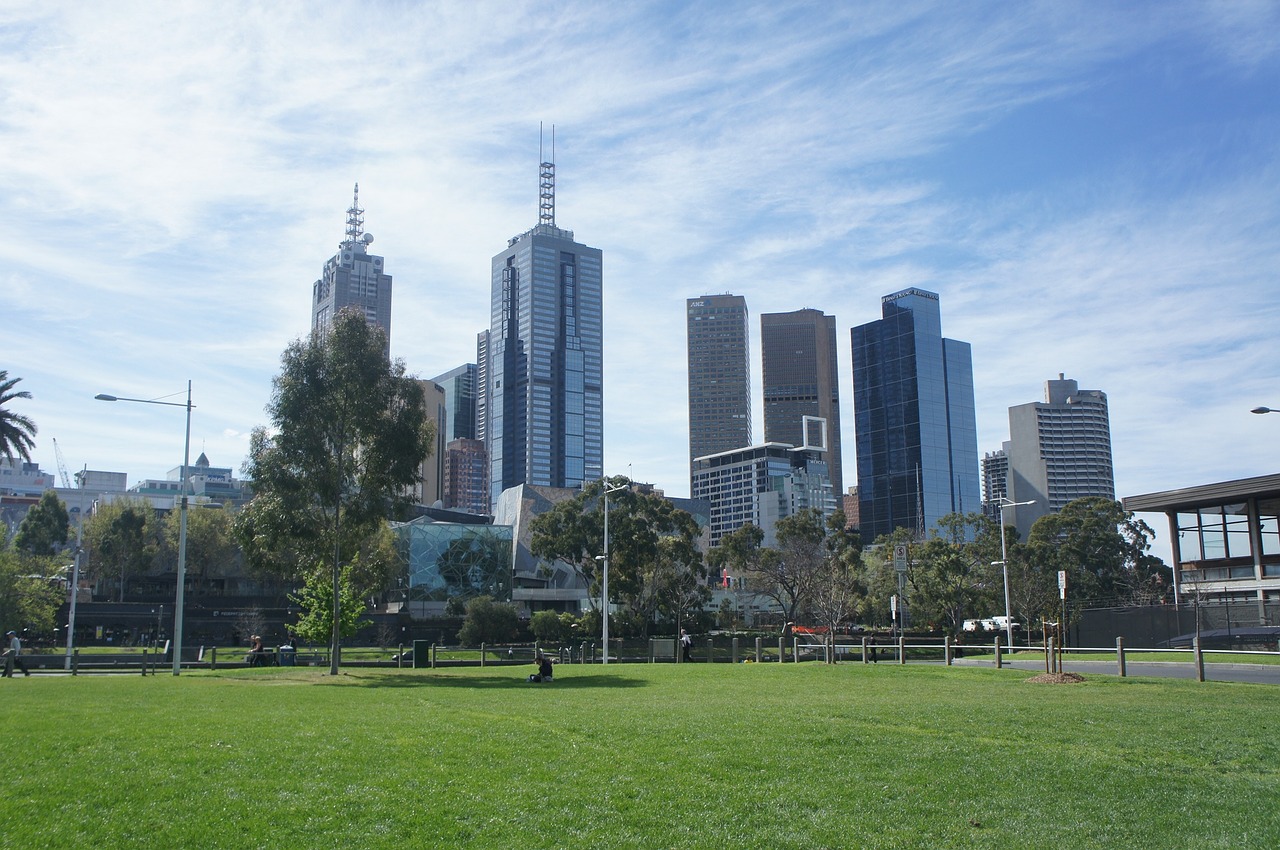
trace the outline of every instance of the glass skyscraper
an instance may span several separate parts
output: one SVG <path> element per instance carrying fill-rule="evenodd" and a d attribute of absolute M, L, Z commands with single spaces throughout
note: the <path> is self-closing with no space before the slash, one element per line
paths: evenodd
<path fill-rule="evenodd" d="M 723 294 L 686 299 L 690 469 L 695 458 L 751 446 L 751 410 L 748 313 L 745 298 L 739 295 Z"/>
<path fill-rule="evenodd" d="M 325 334 L 338 312 L 349 306 L 359 310 L 369 322 L 381 328 L 386 336 L 385 353 L 390 353 L 392 277 L 384 272 L 384 258 L 367 252 L 373 236 L 363 231 L 363 209 L 359 207 L 357 182 L 352 206 L 348 210 L 346 237 L 339 245 L 338 253 L 326 262 L 320 279 L 313 284 L 312 334 Z"/>
<path fill-rule="evenodd" d="M 843 493 L 840 432 L 839 400 L 835 318 L 815 309 L 804 309 L 786 313 L 761 314 L 761 337 L 765 441 L 787 443 L 795 446 L 821 445 L 820 438 L 806 431 L 805 417 L 820 418 L 826 422 L 826 450 L 821 454 L 828 466 L 831 486 L 836 494 Z"/>
<path fill-rule="evenodd" d="M 853 378 L 861 536 L 869 543 L 898 527 L 910 528 L 920 539 L 927 535 L 941 517 L 952 512 L 966 513 L 981 511 L 971 349 L 968 343 L 942 338 L 938 294 L 913 288 L 882 297 L 882 319 L 852 328 Z"/>
<path fill-rule="evenodd" d="M 573 232 L 554 225 L 554 206 L 548 207 L 548 170 L 553 187 L 554 165 L 543 163 L 543 211 L 538 226 L 509 240 L 508 247 L 492 258 L 491 323 L 485 351 L 485 400 L 482 427 L 490 457 L 490 500 L 495 503 L 504 489 L 521 484 L 574 488 L 603 474 L 602 334 L 602 252 L 575 241 Z"/>

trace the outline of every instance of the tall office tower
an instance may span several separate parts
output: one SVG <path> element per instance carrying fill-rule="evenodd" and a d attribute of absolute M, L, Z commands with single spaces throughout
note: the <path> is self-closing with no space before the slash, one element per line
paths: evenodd
<path fill-rule="evenodd" d="M 476 418 L 476 393 L 478 368 L 477 364 L 467 363 L 431 379 L 444 389 L 447 414 L 443 435 L 446 443 L 462 438 L 475 440 Z"/>
<path fill-rule="evenodd" d="M 942 338 L 938 294 L 913 288 L 882 297 L 882 319 L 852 328 L 853 377 L 859 499 L 862 539 L 869 543 L 899 527 L 909 528 L 919 537 L 924 538 L 942 516 L 952 512 L 967 513 L 981 510 L 971 351 L 968 343 Z"/>
<path fill-rule="evenodd" d="M 443 504 L 445 459 L 445 449 L 446 443 L 444 436 L 447 414 L 445 389 L 433 381 L 419 381 L 424 391 L 424 400 L 427 418 L 434 423 L 436 430 L 435 439 L 430 455 L 421 462 L 419 472 L 419 481 L 415 488 L 414 497 L 419 504 L 433 506 L 438 502 Z"/>
<path fill-rule="evenodd" d="M 1034 504 L 1008 509 L 1022 539 L 1026 539 L 1035 520 L 1049 513 L 1056 513 L 1074 499 L 1095 496 L 1115 500 L 1115 493 L 1107 396 L 1100 390 L 1079 390 L 1077 380 L 1066 379 L 1061 372 L 1058 379 L 1045 381 L 1045 401 L 1009 407 L 1010 441 L 1006 444 L 1009 458 L 1008 497 L 1017 502 L 1034 500 Z"/>
<path fill-rule="evenodd" d="M 767 442 L 782 442 L 797 446 L 820 446 L 820 435 L 814 431 L 805 432 L 805 418 L 825 420 L 826 439 L 824 457 L 828 464 L 831 484 L 835 493 L 843 493 L 835 317 L 814 309 L 803 309 L 787 313 L 767 313 L 761 315 L 761 336 L 764 412 L 764 437 Z"/>
<path fill-rule="evenodd" d="M 751 415 L 748 312 L 744 296 L 724 294 L 687 299 L 687 332 L 689 439 L 691 474 L 694 459 L 751 445 Z"/>
<path fill-rule="evenodd" d="M 487 443 L 487 412 L 488 408 L 489 370 L 488 351 L 490 334 L 488 330 L 484 330 L 477 333 L 477 353 L 475 385 L 475 416 L 473 437 L 479 441 Z"/>
<path fill-rule="evenodd" d="M 521 484 L 574 488 L 603 474 L 602 350 L 602 251 L 574 241 L 574 232 L 556 227 L 554 213 L 554 163 L 541 163 L 541 215 L 536 227 L 510 239 L 507 247 L 492 258 L 491 321 L 487 350 L 485 432 L 490 459 L 490 500 L 495 504 L 504 489 Z"/>
<path fill-rule="evenodd" d="M 392 277 L 384 273 L 384 258 L 367 252 L 374 236 L 363 231 L 364 210 L 359 207 L 357 182 L 352 206 L 347 211 L 346 238 L 340 243 L 338 252 L 325 263 L 321 279 L 313 285 L 312 334 L 324 334 L 338 312 L 347 307 L 354 307 L 361 311 L 367 320 L 383 329 L 387 342 L 384 353 L 390 353 Z"/>

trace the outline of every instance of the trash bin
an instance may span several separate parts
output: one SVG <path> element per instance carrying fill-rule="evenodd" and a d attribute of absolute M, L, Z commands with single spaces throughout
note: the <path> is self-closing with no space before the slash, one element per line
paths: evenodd
<path fill-rule="evenodd" d="M 296 662 L 296 649 L 291 646 L 282 646 L 278 648 L 279 666 L 295 666 Z"/>

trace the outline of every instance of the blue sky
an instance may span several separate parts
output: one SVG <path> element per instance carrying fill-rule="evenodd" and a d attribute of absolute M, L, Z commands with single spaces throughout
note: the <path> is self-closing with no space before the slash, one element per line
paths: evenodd
<path fill-rule="evenodd" d="M 913 285 L 940 293 L 944 334 L 973 344 L 980 452 L 1007 439 L 1007 407 L 1042 398 L 1043 382 L 1061 373 L 1110 395 L 1117 487 L 1121 496 L 1276 471 L 1280 418 L 1247 413 L 1256 404 L 1280 405 L 1276 342 L 1280 306 L 1280 5 L 1262 2 L 1048 3 L 151 3 L 0 3 L 0 211 L 10 236 L 0 240 L 1 363 L 35 398 L 14 406 L 40 425 L 35 459 L 52 471 L 56 437 L 69 464 L 159 478 L 182 457 L 180 411 L 93 401 L 96 392 L 156 399 L 194 385 L 193 455 L 204 449 L 214 464 L 239 467 L 287 343 L 308 331 L 311 286 L 342 236 L 353 183 L 359 181 L 367 226 L 395 281 L 391 353 L 424 378 L 474 359 L 475 333 L 487 324 L 489 258 L 537 220 L 538 122 L 557 125 L 557 221 L 605 255 L 606 467 L 687 494 L 684 299 L 728 290 L 748 298 L 758 383 L 758 314 L 816 307 L 838 318 L 846 470 L 854 468 L 848 328 L 878 318 L 880 296 Z"/>

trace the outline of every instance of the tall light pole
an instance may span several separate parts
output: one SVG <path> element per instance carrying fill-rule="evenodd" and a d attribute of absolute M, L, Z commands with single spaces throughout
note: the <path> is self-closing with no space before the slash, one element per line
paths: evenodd
<path fill-rule="evenodd" d="M 1264 406 L 1260 406 L 1252 409 L 1250 412 L 1255 414 L 1280 413 L 1280 409 L 1275 409 Z"/>
<path fill-rule="evenodd" d="M 1035 499 L 1021 502 L 1013 502 L 1002 496 L 999 506 L 1000 513 L 1001 559 L 1000 563 L 1002 567 L 1005 610 L 1006 631 L 1008 647 L 1012 650 L 1013 644 L 1013 636 L 1010 600 L 1010 593 L 1008 576 L 1005 519 L 1004 510 L 1010 507 L 1023 506 L 1035 504 Z"/>
<path fill-rule="evenodd" d="M 183 464 L 181 468 L 181 480 L 179 542 L 173 647 L 173 676 L 179 676 L 181 667 L 186 559 L 188 499 L 187 493 L 192 402 L 191 382 L 189 379 L 186 404 L 154 400 L 119 397 L 106 394 L 97 394 L 94 399 L 111 402 L 120 401 L 186 407 L 186 422 Z"/>
<path fill-rule="evenodd" d="M 629 488 L 629 483 L 611 486 L 606 483 L 603 488 L 604 508 L 604 555 L 596 556 L 596 560 L 603 562 L 602 586 L 602 622 L 603 664 L 608 664 L 609 658 L 609 594 L 608 587 L 610 546 L 609 523 L 609 494 L 615 492 Z"/>

